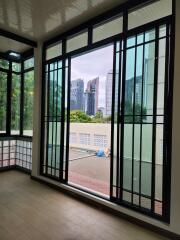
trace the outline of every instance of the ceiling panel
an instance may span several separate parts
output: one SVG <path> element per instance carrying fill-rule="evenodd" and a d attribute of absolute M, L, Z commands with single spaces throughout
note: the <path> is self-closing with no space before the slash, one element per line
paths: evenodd
<path fill-rule="evenodd" d="M 10 31 L 29 38 L 33 40 L 44 40 L 56 35 L 56 34 L 67 30 L 95 16 L 128 0 L 0 0 L 0 28 Z"/>

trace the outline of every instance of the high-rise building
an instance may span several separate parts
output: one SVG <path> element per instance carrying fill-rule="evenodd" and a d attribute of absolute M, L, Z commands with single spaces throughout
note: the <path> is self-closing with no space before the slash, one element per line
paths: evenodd
<path fill-rule="evenodd" d="M 105 96 L 105 101 L 106 115 L 109 116 L 111 115 L 112 105 L 112 86 L 113 74 L 112 70 L 108 72 L 106 79 L 106 83 Z"/>
<path fill-rule="evenodd" d="M 71 89 L 70 102 L 71 110 L 82 110 L 83 112 L 84 106 L 84 81 L 82 79 L 79 79 L 71 81 Z"/>
<path fill-rule="evenodd" d="M 98 110 L 98 103 L 99 87 L 99 77 L 96 78 L 92 80 L 88 81 L 87 86 L 87 88 L 84 95 L 84 99 L 85 105 L 84 109 L 86 114 L 91 115 L 95 115 Z"/>
<path fill-rule="evenodd" d="M 136 85 L 135 88 L 135 104 L 141 105 L 141 101 L 142 91 L 141 86 L 142 88 L 142 76 L 137 76 L 135 79 L 134 77 L 127 80 L 126 79 L 125 94 L 125 101 L 131 103 L 133 103 L 134 99 L 134 80 Z"/>

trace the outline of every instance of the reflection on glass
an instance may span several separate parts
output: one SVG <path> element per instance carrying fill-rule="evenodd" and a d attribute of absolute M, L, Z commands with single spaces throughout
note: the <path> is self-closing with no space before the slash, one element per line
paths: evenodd
<path fill-rule="evenodd" d="M 144 69 L 144 100 L 143 104 L 146 109 L 147 113 L 147 115 L 152 115 L 153 113 L 153 106 L 154 88 L 154 70 L 155 52 L 155 44 L 153 41 L 152 43 L 146 44 L 145 46 L 145 50 Z"/>

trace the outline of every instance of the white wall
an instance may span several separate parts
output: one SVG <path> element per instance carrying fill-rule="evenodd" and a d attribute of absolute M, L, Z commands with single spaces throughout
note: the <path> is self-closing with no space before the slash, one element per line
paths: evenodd
<path fill-rule="evenodd" d="M 122 207 L 113 204 L 97 198 L 96 201 L 101 202 L 105 205 L 110 205 L 111 207 L 129 215 L 140 219 L 144 221 L 154 225 L 173 232 L 180 235 L 180 0 L 176 0 L 176 38 L 175 61 L 175 66 L 174 89 L 174 94 L 173 117 L 173 131 L 172 154 L 172 174 L 171 197 L 171 220 L 170 224 L 166 224 L 143 215 Z M 38 176 L 38 172 L 37 168 L 39 165 L 39 160 L 38 156 L 39 152 L 39 139 L 36 139 L 36 137 L 39 138 L 40 120 L 40 108 L 39 110 L 40 102 L 40 98 L 38 95 L 38 90 L 40 94 L 40 87 L 39 82 L 40 80 L 38 70 L 35 73 L 35 87 L 37 87 L 35 94 L 35 99 L 34 122 L 34 126 L 33 149 L 34 147 L 33 154 L 33 167 L 32 176 Z M 40 52 L 35 55 L 35 58 L 39 58 L 37 57 Z M 47 181 L 52 182 L 52 180 L 46 179 Z M 63 188 L 68 188 L 68 186 L 63 186 Z M 96 198 L 91 196 L 87 196 L 90 198 Z M 55 183 L 56 185 L 60 185 L 59 183 Z M 39 176 L 39 178 L 44 179 L 44 178 Z M 84 195 L 84 192 L 79 194 Z M 71 189 L 71 191 L 77 191 L 72 189 Z M 41 62 L 38 60 L 39 64 Z"/>

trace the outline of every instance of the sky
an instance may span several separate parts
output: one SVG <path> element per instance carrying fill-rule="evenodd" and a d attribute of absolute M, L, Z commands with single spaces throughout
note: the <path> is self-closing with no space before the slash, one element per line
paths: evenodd
<path fill-rule="evenodd" d="M 105 88 L 107 73 L 113 69 L 113 45 L 110 45 L 103 48 L 84 54 L 83 55 L 72 58 L 71 67 L 71 80 L 82 79 L 84 80 L 84 85 L 85 85 L 84 89 L 86 90 L 86 86 L 88 81 L 93 79 L 97 77 L 99 77 L 99 106 L 97 107 L 105 107 Z"/>

